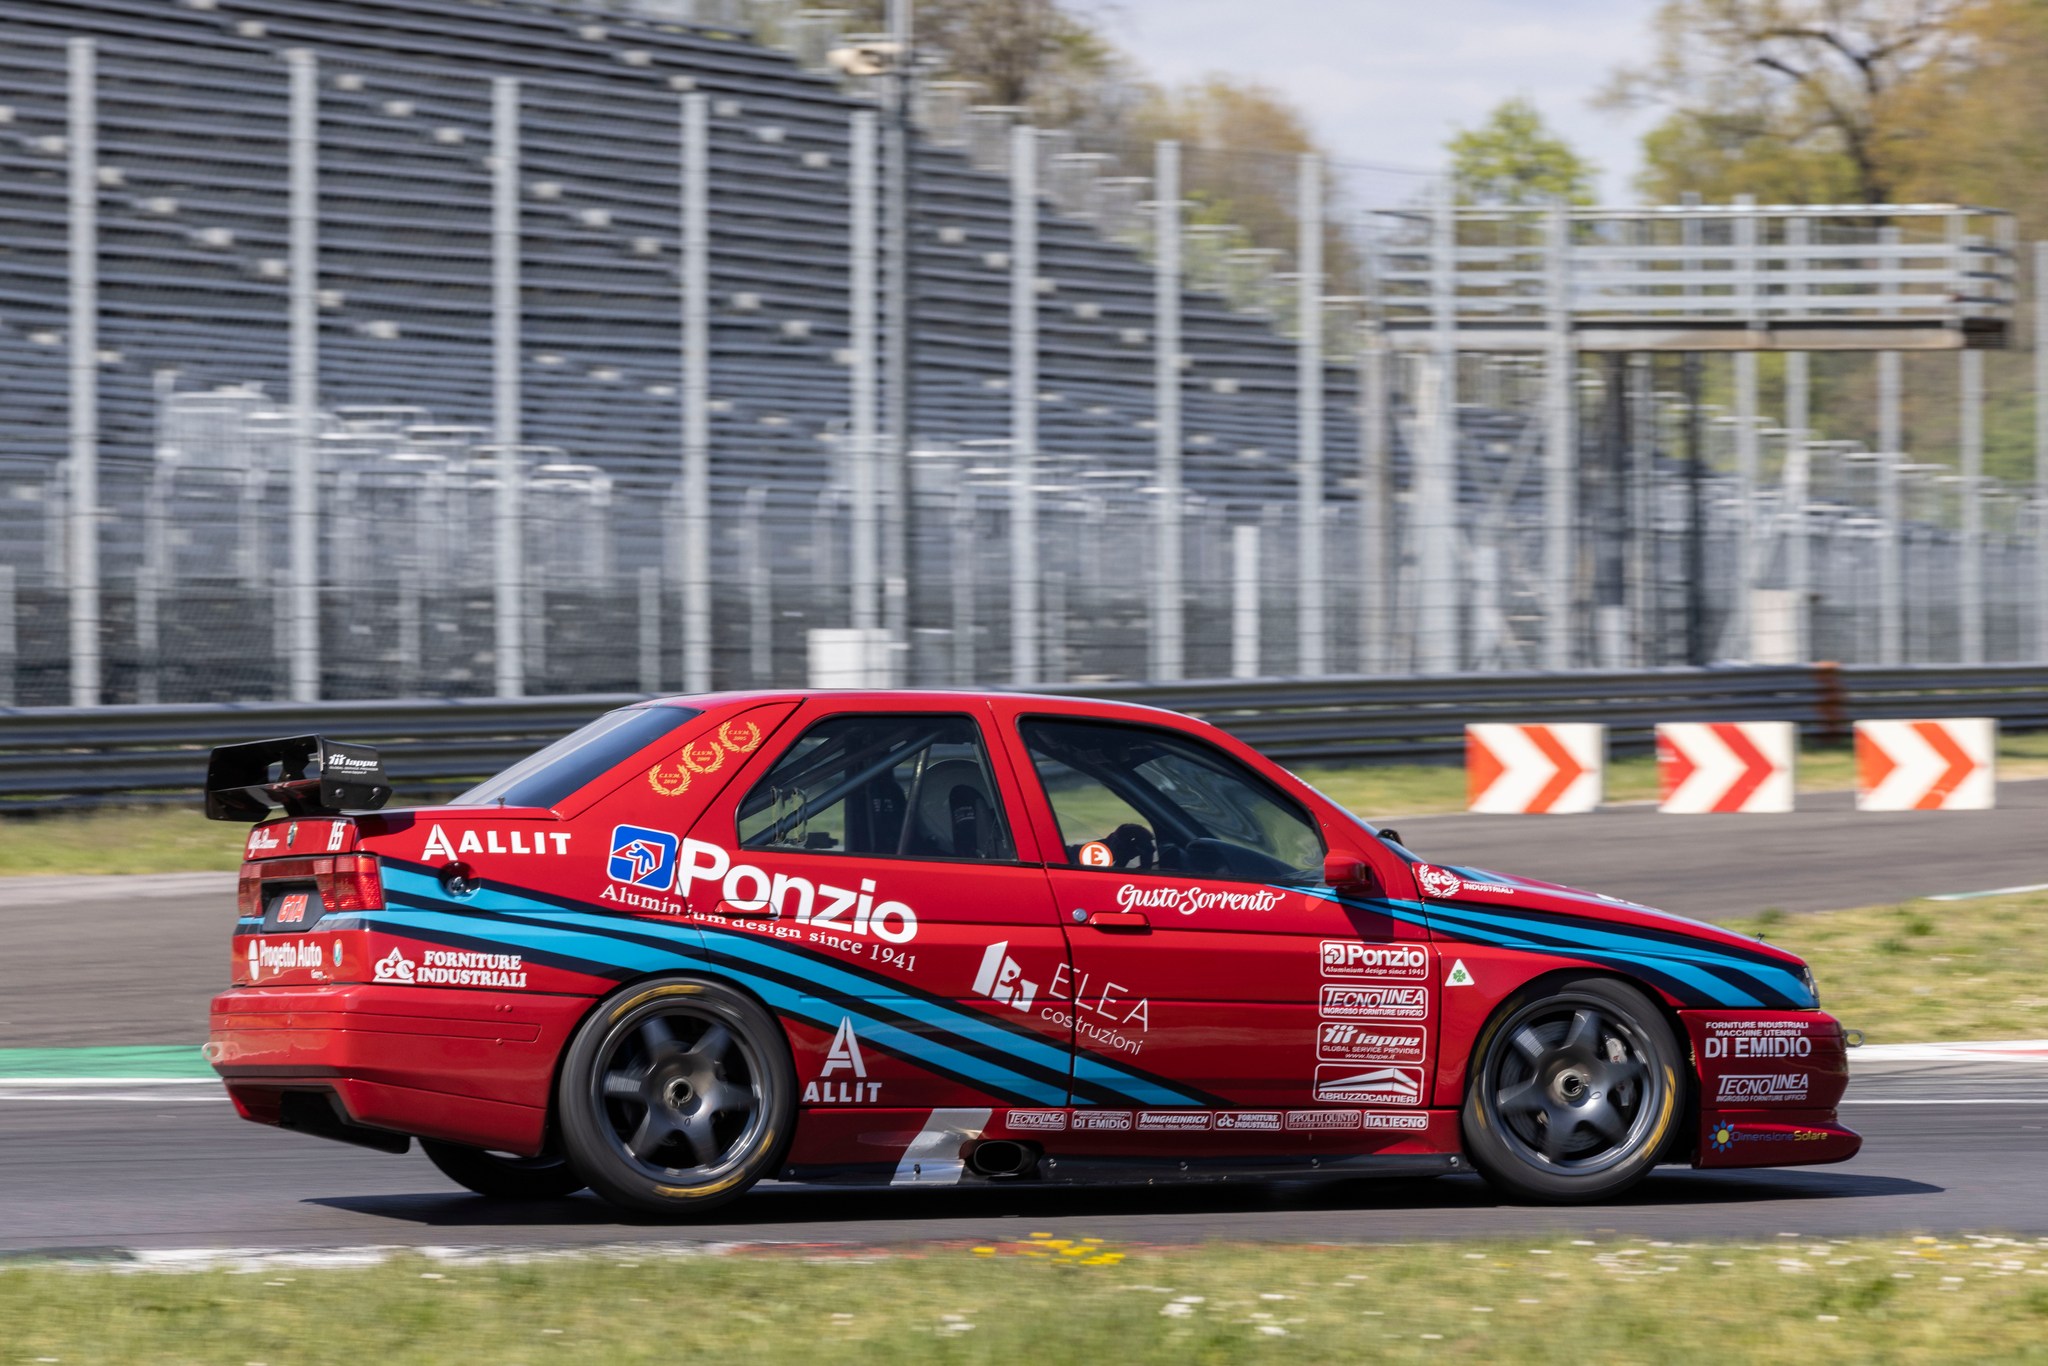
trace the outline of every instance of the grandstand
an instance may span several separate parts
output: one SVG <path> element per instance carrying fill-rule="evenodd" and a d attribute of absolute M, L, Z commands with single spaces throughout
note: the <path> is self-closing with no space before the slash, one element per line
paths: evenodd
<path fill-rule="evenodd" d="M 847 120 L 867 103 L 744 36 L 536 3 L 492 7 L 463 0 L 6 0 L 0 6 L 10 118 L 0 130 L 0 175 L 23 190 L 0 203 L 0 379 L 19 400 L 5 416 L 10 453 L 57 459 L 64 449 L 64 319 L 63 38 L 100 39 L 104 458 L 144 460 L 151 448 L 158 373 L 175 370 L 179 391 L 249 383 L 281 395 L 285 379 L 286 49 L 305 46 L 321 56 L 321 391 L 330 408 L 416 406 L 448 424 L 490 427 L 490 75 L 522 80 L 525 439 L 624 476 L 672 470 L 676 444 L 678 91 L 703 90 L 711 101 L 713 478 L 727 487 L 820 481 L 846 416 Z M 1007 437 L 1009 183 L 953 148 L 921 142 L 915 162 L 915 432 L 919 443 L 945 446 Z M 1150 467 L 1152 271 L 1137 253 L 1044 204 L 1040 269 L 1051 285 L 1041 326 L 1042 450 L 1108 470 Z M 1190 290 L 1183 302 L 1190 488 L 1260 502 L 1292 491 L 1295 350 L 1264 318 L 1235 311 L 1219 292 Z M 1355 445 L 1353 367 L 1333 364 L 1326 386 L 1333 466 Z"/>

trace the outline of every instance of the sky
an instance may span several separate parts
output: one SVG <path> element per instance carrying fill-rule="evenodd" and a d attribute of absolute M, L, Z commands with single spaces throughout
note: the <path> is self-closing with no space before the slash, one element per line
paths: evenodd
<path fill-rule="evenodd" d="M 1520 94 L 1533 100 L 1551 126 L 1600 167 L 1599 192 L 1604 202 L 1633 202 L 1640 136 L 1655 116 L 1596 110 L 1588 102 L 1616 65 L 1642 60 L 1649 51 L 1654 0 L 1104 0 L 1088 8 L 1152 77 L 1176 83 L 1216 71 L 1276 87 L 1305 111 L 1319 140 L 1338 160 L 1431 172 L 1443 167 L 1443 143 L 1459 128 L 1476 125 L 1503 99 Z M 1361 193 L 1388 203 L 1403 200 L 1414 178 L 1369 172 L 1353 180 Z"/>

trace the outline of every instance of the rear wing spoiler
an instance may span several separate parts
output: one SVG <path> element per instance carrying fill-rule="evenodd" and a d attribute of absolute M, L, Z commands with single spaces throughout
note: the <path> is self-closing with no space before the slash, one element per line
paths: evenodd
<path fill-rule="evenodd" d="M 272 805 L 281 806 L 285 815 L 293 817 L 332 815 L 348 810 L 376 810 L 393 796 L 376 749 L 367 745 L 336 742 L 317 736 L 299 736 L 220 746 L 210 752 L 205 789 L 205 815 L 210 819 L 256 823 L 270 817 Z"/>

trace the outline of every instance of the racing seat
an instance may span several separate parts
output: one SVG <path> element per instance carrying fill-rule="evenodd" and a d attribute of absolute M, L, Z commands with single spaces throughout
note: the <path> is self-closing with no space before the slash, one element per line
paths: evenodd
<path fill-rule="evenodd" d="M 932 765 L 924 775 L 919 788 L 911 851 L 946 857 L 993 859 L 1009 857 L 1009 850 L 982 766 L 970 759 L 948 759 Z"/>

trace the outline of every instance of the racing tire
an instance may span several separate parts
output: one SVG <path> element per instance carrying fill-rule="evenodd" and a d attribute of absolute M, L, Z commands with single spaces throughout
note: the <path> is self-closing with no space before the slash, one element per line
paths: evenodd
<path fill-rule="evenodd" d="M 673 1217 L 698 1214 L 729 1202 L 777 1168 L 793 1131 L 795 1108 L 794 1068 L 780 1025 L 755 999 L 717 980 L 667 975 L 638 983 L 602 1003 L 579 1028 L 565 1055 L 556 1092 L 560 1129 L 572 1166 L 595 1192 L 623 1208 Z"/>
<path fill-rule="evenodd" d="M 1587 976 L 1546 983 L 1509 999 L 1484 1029 L 1473 1051 L 1462 1118 L 1466 1154 L 1488 1182 L 1513 1199 L 1544 1203 L 1581 1203 L 1613 1198 L 1636 1184 L 1659 1163 L 1685 1114 L 1684 1057 L 1663 1015 L 1641 991 L 1611 978 Z"/>
<path fill-rule="evenodd" d="M 525 1158 L 422 1137 L 421 1144 L 427 1156 L 443 1174 L 474 1193 L 495 1199 L 533 1201 L 563 1198 L 583 1190 L 587 1183 L 560 1153 Z"/>

